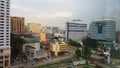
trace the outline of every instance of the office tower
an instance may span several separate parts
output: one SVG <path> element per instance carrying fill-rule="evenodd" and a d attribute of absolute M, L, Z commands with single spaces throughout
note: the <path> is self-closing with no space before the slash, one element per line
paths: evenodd
<path fill-rule="evenodd" d="M 10 40 L 10 0 L 0 0 L 0 68 L 10 68 L 10 57 L 11 53 Z"/>
<path fill-rule="evenodd" d="M 31 32 L 35 32 L 39 33 L 41 29 L 41 24 L 35 23 L 29 23 L 28 26 L 28 31 Z"/>
<path fill-rule="evenodd" d="M 104 19 L 97 19 L 93 20 L 91 24 L 90 25 L 90 33 L 91 31 L 90 37 L 93 39 L 97 39 L 99 42 L 104 43 L 105 46 L 109 46 L 113 45 L 113 44 L 115 41 L 116 25 L 116 21 L 112 18 L 108 18 Z"/>
<path fill-rule="evenodd" d="M 25 29 L 24 26 L 25 28 L 24 23 L 24 17 L 11 17 L 11 32 L 14 33 L 22 33 L 26 30 Z"/>
<path fill-rule="evenodd" d="M 67 22 L 66 25 L 66 41 L 69 41 L 71 39 L 75 41 L 81 41 L 86 35 L 87 28 L 87 24 L 82 23 L 84 22 L 78 21 L 75 21 L 71 22 Z"/>

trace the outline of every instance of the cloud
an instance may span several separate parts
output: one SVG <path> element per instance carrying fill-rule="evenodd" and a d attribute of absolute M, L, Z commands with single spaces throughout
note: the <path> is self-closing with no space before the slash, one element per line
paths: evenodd
<path fill-rule="evenodd" d="M 33 11 L 34 9 L 24 7 L 17 5 L 11 5 L 11 15 L 16 16 L 23 16 L 24 17 L 25 16 L 26 17 L 30 15 Z"/>
<path fill-rule="evenodd" d="M 66 21 L 70 21 L 74 19 L 81 19 L 86 22 L 89 23 L 90 23 L 93 18 L 100 18 L 104 16 L 109 17 L 114 17 L 112 16 L 116 17 L 120 16 L 120 0 L 98 0 L 100 1 L 96 0 L 83 0 L 85 1 L 81 0 L 11 0 L 11 15 L 14 16 L 18 16 L 25 17 L 25 19 L 27 23 L 30 22 L 42 22 L 42 24 L 46 24 L 44 23 L 51 25 L 55 25 L 55 22 L 58 26 L 58 23 L 63 25 Z"/>
<path fill-rule="evenodd" d="M 114 17 L 116 21 L 116 30 L 119 31 L 120 31 L 119 26 L 120 28 L 120 0 L 106 0 L 107 4 L 107 6 L 106 17 Z"/>
<path fill-rule="evenodd" d="M 111 0 L 106 0 L 107 2 L 107 7 L 106 16 L 116 17 L 120 16 L 120 0 L 114 0 L 116 1 L 113 0 L 109 1 Z"/>
<path fill-rule="evenodd" d="M 55 17 L 71 17 L 72 16 L 72 12 L 63 12 L 65 11 L 62 12 L 58 11 L 60 12 L 56 12 L 56 13 L 52 15 Z"/>
<path fill-rule="evenodd" d="M 67 17 L 71 17 L 72 16 L 72 12 L 63 11 L 49 12 L 40 12 L 40 10 L 37 10 L 33 9 L 20 6 L 15 5 L 11 5 L 11 7 L 12 11 L 11 9 L 12 15 L 24 16 L 29 17 L 36 17 L 49 18 L 56 18 L 61 17 L 62 18 Z"/>
<path fill-rule="evenodd" d="M 56 26 L 64 28 L 64 23 L 67 22 L 64 20 L 66 20 L 71 17 L 72 17 L 72 12 L 68 11 L 61 11 L 47 12 L 48 11 L 45 12 L 41 11 L 38 9 L 31 8 L 24 6 L 24 7 L 19 5 L 13 4 L 11 6 L 11 16 L 14 16 L 25 17 L 25 19 L 26 23 L 24 24 L 31 23 L 29 22 L 34 22 L 42 24 L 43 27 L 43 25 L 46 26 L 44 25 L 51 26 Z M 63 24 L 61 24 L 62 22 Z"/>

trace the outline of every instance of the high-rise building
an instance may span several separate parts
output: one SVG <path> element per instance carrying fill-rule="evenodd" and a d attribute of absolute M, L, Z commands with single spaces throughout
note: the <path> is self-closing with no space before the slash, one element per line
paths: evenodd
<path fill-rule="evenodd" d="M 66 41 L 67 41 L 71 39 L 77 41 L 81 41 L 86 35 L 87 28 L 87 24 L 82 23 L 84 22 L 78 21 L 75 21 L 71 22 L 67 22 L 66 25 Z"/>
<path fill-rule="evenodd" d="M 113 45 L 113 43 L 115 40 L 116 26 L 116 21 L 112 18 L 108 18 L 104 19 L 97 19 L 93 20 L 91 24 L 90 25 L 90 34 L 91 32 L 90 36 L 92 39 L 96 39 L 100 42 L 105 44 L 104 45 L 108 46 Z"/>
<path fill-rule="evenodd" d="M 41 29 L 41 24 L 35 23 L 29 23 L 28 26 L 28 31 L 31 32 L 35 32 L 39 33 Z"/>
<path fill-rule="evenodd" d="M 11 53 L 10 40 L 10 0 L 0 0 L 0 68 L 10 68 L 10 57 Z"/>
<path fill-rule="evenodd" d="M 24 18 L 22 17 L 11 17 L 11 32 L 14 33 L 22 33 L 26 30 L 25 29 L 24 26 L 25 28 L 24 23 Z"/>

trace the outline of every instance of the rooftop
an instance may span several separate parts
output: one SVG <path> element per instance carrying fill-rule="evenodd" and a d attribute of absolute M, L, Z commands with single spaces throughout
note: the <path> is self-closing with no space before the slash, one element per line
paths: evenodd
<path fill-rule="evenodd" d="M 31 43 L 40 42 L 40 38 L 38 37 L 30 37 L 26 38 L 22 38 L 24 39 L 26 43 Z"/>
<path fill-rule="evenodd" d="M 115 18 L 97 18 L 99 19 L 94 19 L 91 21 L 100 21 L 111 20 L 115 21 Z"/>

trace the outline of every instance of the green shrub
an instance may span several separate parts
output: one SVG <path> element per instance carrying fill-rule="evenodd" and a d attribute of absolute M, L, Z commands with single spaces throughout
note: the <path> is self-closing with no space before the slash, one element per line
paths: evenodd
<path fill-rule="evenodd" d="M 91 68 L 89 66 L 85 66 L 82 68 Z"/>
<path fill-rule="evenodd" d="M 96 65 L 95 68 L 104 68 L 102 66 Z"/>

